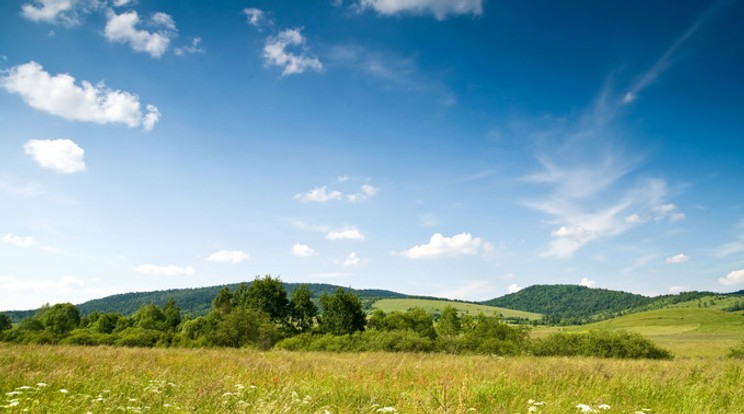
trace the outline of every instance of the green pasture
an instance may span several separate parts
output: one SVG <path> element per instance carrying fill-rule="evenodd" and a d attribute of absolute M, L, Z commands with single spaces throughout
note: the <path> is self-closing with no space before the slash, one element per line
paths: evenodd
<path fill-rule="evenodd" d="M 574 332 L 593 330 L 625 330 L 642 334 L 659 345 L 672 351 L 678 358 L 693 357 L 721 357 L 727 354 L 730 348 L 744 341 L 744 315 L 709 308 L 685 307 L 671 308 L 637 313 L 581 326 L 559 327 L 537 327 L 532 332 L 533 337 L 540 337 L 557 331 Z"/>
<path fill-rule="evenodd" d="M 405 312 L 413 308 L 418 307 L 431 314 L 440 314 L 445 307 L 450 306 L 454 307 L 460 315 L 466 315 L 475 316 L 482 312 L 485 316 L 501 316 L 505 318 L 524 318 L 530 320 L 534 320 L 542 318 L 541 314 L 476 304 L 453 301 L 429 299 L 382 299 L 373 303 L 371 311 L 379 309 L 387 313 L 394 312 Z"/>

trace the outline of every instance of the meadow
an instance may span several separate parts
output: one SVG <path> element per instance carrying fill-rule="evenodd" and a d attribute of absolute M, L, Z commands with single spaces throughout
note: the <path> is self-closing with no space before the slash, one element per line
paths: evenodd
<path fill-rule="evenodd" d="M 405 312 L 410 309 L 415 308 L 419 308 L 431 314 L 441 314 L 445 307 L 450 306 L 456 309 L 459 315 L 463 315 L 476 316 L 480 313 L 490 316 L 500 316 L 504 318 L 519 318 L 527 320 L 537 320 L 541 319 L 543 315 L 535 313 L 472 303 L 441 300 L 409 298 L 401 299 L 382 299 L 375 301 L 372 305 L 372 311 L 378 309 L 387 313 L 394 312 Z"/>
<path fill-rule="evenodd" d="M 720 358 L 687 358 L 665 361 L 518 356 L 512 357 L 377 353 L 262 352 L 248 349 L 192 349 L 60 346 L 0 344 L 0 411 L 10 413 L 198 412 L 205 413 L 504 413 L 667 413 L 684 414 L 741 413 L 744 406 L 744 361 Z"/>

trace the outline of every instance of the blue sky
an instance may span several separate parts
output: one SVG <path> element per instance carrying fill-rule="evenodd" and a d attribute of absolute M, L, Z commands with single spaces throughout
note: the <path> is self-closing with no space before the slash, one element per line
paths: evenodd
<path fill-rule="evenodd" d="M 744 80 L 743 4 L 733 1 L 628 1 L 360 0 L 284 1 L 8 0 L 0 5 L 0 310 L 33 308 L 47 302 L 80 302 L 114 293 L 233 283 L 270 273 L 288 282 L 324 282 L 357 288 L 383 288 L 413 294 L 484 300 L 539 283 L 573 283 L 652 295 L 689 290 L 735 291 L 744 288 Z"/>

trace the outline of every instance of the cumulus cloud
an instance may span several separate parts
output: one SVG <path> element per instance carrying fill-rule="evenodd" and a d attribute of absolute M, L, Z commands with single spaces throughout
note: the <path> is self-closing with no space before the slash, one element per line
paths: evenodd
<path fill-rule="evenodd" d="M 581 286 L 587 287 L 590 288 L 594 288 L 596 285 L 596 281 L 589 280 L 588 278 L 582 278 L 579 284 Z"/>
<path fill-rule="evenodd" d="M 668 264 L 678 264 L 686 262 L 689 260 L 689 256 L 686 255 L 682 253 L 679 253 L 679 254 L 666 258 L 665 261 Z"/>
<path fill-rule="evenodd" d="M 298 257 L 308 257 L 312 256 L 316 254 L 315 250 L 310 247 L 310 246 L 303 244 L 294 244 L 291 250 L 292 254 Z"/>
<path fill-rule="evenodd" d="M 483 0 L 361 0 L 358 7 L 365 8 L 370 8 L 383 15 L 393 15 L 404 12 L 416 14 L 429 14 L 434 15 L 436 19 L 443 20 L 451 15 L 460 15 L 464 14 L 481 15 L 482 13 Z"/>
<path fill-rule="evenodd" d="M 195 271 L 194 267 L 188 266 L 174 266 L 176 265 L 161 266 L 150 264 L 145 264 L 135 267 L 136 272 L 152 275 L 165 276 L 193 275 Z"/>
<path fill-rule="evenodd" d="M 461 233 L 448 238 L 439 233 L 434 233 L 427 244 L 417 245 L 405 251 L 401 252 L 401 255 L 413 259 L 434 258 L 446 256 L 450 257 L 465 256 L 472 256 L 478 254 L 488 246 L 479 237 L 474 237 L 469 233 Z"/>
<path fill-rule="evenodd" d="M 354 240 L 359 241 L 365 239 L 364 235 L 356 228 L 352 227 L 343 230 L 331 231 L 326 235 L 326 239 L 331 240 Z"/>
<path fill-rule="evenodd" d="M 510 294 L 515 293 L 516 293 L 521 290 L 522 290 L 522 287 L 521 287 L 515 283 L 508 286 L 508 291 Z"/>
<path fill-rule="evenodd" d="M 323 66 L 318 58 L 306 56 L 304 48 L 306 40 L 302 34 L 300 29 L 288 29 L 281 32 L 277 35 L 266 38 L 263 51 L 264 62 L 268 66 L 278 66 L 282 68 L 282 76 L 286 76 L 294 74 L 300 74 L 309 69 L 322 72 Z M 300 50 L 295 52 L 289 50 L 291 48 Z"/>
<path fill-rule="evenodd" d="M 208 261 L 222 263 L 229 263 L 236 264 L 244 261 L 249 259 L 250 257 L 248 253 L 241 250 L 221 250 L 211 254 L 207 259 Z"/>
<path fill-rule="evenodd" d="M 6 233 L 2 238 L 3 241 L 18 247 L 24 248 L 28 248 L 33 246 L 38 243 L 31 237 L 25 236 L 27 237 L 17 236 L 10 233 Z"/>
<path fill-rule="evenodd" d="M 74 142 L 68 139 L 57 139 L 55 140 L 30 140 L 24 144 L 24 150 L 40 167 L 54 170 L 66 174 L 85 171 L 86 167 L 84 160 L 84 150 Z"/>
<path fill-rule="evenodd" d="M 57 24 L 74 25 L 79 23 L 76 11 L 76 6 L 78 6 L 78 0 L 35 0 L 31 3 L 24 4 L 21 9 L 22 16 L 34 22 L 43 22 Z"/>
<path fill-rule="evenodd" d="M 176 35 L 176 27 L 172 17 L 165 13 L 159 12 L 154 14 L 150 20 L 150 24 L 158 30 L 153 32 L 137 28 L 140 24 L 140 19 L 136 11 L 125 12 L 121 14 L 117 14 L 113 11 L 109 11 L 107 21 L 104 32 L 105 36 L 109 41 L 129 44 L 133 50 L 146 53 L 155 58 L 161 57 L 167 50 L 173 37 Z"/>
<path fill-rule="evenodd" d="M 347 200 L 351 202 L 359 202 L 364 201 L 372 197 L 377 194 L 378 190 L 377 188 L 367 184 L 365 184 L 360 187 L 360 192 L 354 194 L 350 194 L 346 195 Z"/>
<path fill-rule="evenodd" d="M 92 122 L 100 124 L 121 123 L 131 127 L 143 126 L 145 130 L 150 130 L 159 118 L 159 112 L 154 105 L 146 105 L 147 113 L 143 115 L 138 96 L 124 91 L 108 89 L 102 82 L 94 85 L 87 81 L 81 81 L 81 86 L 75 85 L 75 78 L 67 74 L 51 75 L 39 64 L 34 61 L 11 68 L 6 76 L 0 79 L 0 85 L 9 92 L 18 94 L 30 107 L 70 120 Z"/>
<path fill-rule="evenodd" d="M 297 194 L 294 197 L 294 199 L 302 202 L 315 202 L 324 203 L 330 201 L 336 200 L 340 200 L 343 198 L 343 194 L 339 191 L 333 190 L 329 192 L 327 186 L 323 186 L 314 188 L 305 193 Z"/>
<path fill-rule="evenodd" d="M 744 284 L 744 269 L 738 270 L 728 273 L 726 277 L 718 279 L 721 285 L 728 286 L 735 285 Z"/>
<path fill-rule="evenodd" d="M 689 291 L 689 286 L 673 286 L 669 288 L 669 293 L 674 294 L 680 294 L 678 293 Z"/>

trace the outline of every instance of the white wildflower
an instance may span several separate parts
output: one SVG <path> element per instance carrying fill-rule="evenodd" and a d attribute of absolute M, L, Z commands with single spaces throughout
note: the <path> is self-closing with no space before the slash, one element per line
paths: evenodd
<path fill-rule="evenodd" d="M 594 413 L 599 411 L 595 409 L 594 409 L 590 406 L 585 404 L 578 404 L 577 403 L 576 408 L 581 410 L 582 413 Z"/>
<path fill-rule="evenodd" d="M 16 390 L 28 390 L 32 388 L 33 387 L 25 385 L 23 386 L 17 387 Z"/>
<path fill-rule="evenodd" d="M 60 389 L 59 391 L 60 393 L 67 394 L 69 391 L 66 389 Z"/>
<path fill-rule="evenodd" d="M 11 407 L 18 406 L 19 404 L 19 400 L 15 399 L 11 400 L 10 400 L 8 405 L 7 406 L 7 407 Z"/>
<path fill-rule="evenodd" d="M 238 390 L 242 390 L 246 387 L 242 384 L 237 384 L 236 387 Z"/>
<path fill-rule="evenodd" d="M 43 382 L 41 382 L 37 383 L 37 386 L 40 387 L 46 387 L 47 385 L 47 384 Z"/>
<path fill-rule="evenodd" d="M 13 396 L 21 394 L 21 392 L 19 391 L 13 391 L 9 392 L 6 392 L 6 395 L 9 396 Z"/>
<path fill-rule="evenodd" d="M 601 410 L 608 410 L 612 407 L 610 405 L 606 404 L 601 404 L 597 407 Z"/>
<path fill-rule="evenodd" d="M 377 408 L 376 412 L 381 413 L 395 413 L 399 412 L 393 407 L 383 407 L 378 409 Z"/>
<path fill-rule="evenodd" d="M 539 408 L 535 406 L 531 406 L 528 408 L 528 412 L 536 412 L 538 409 Z"/>

